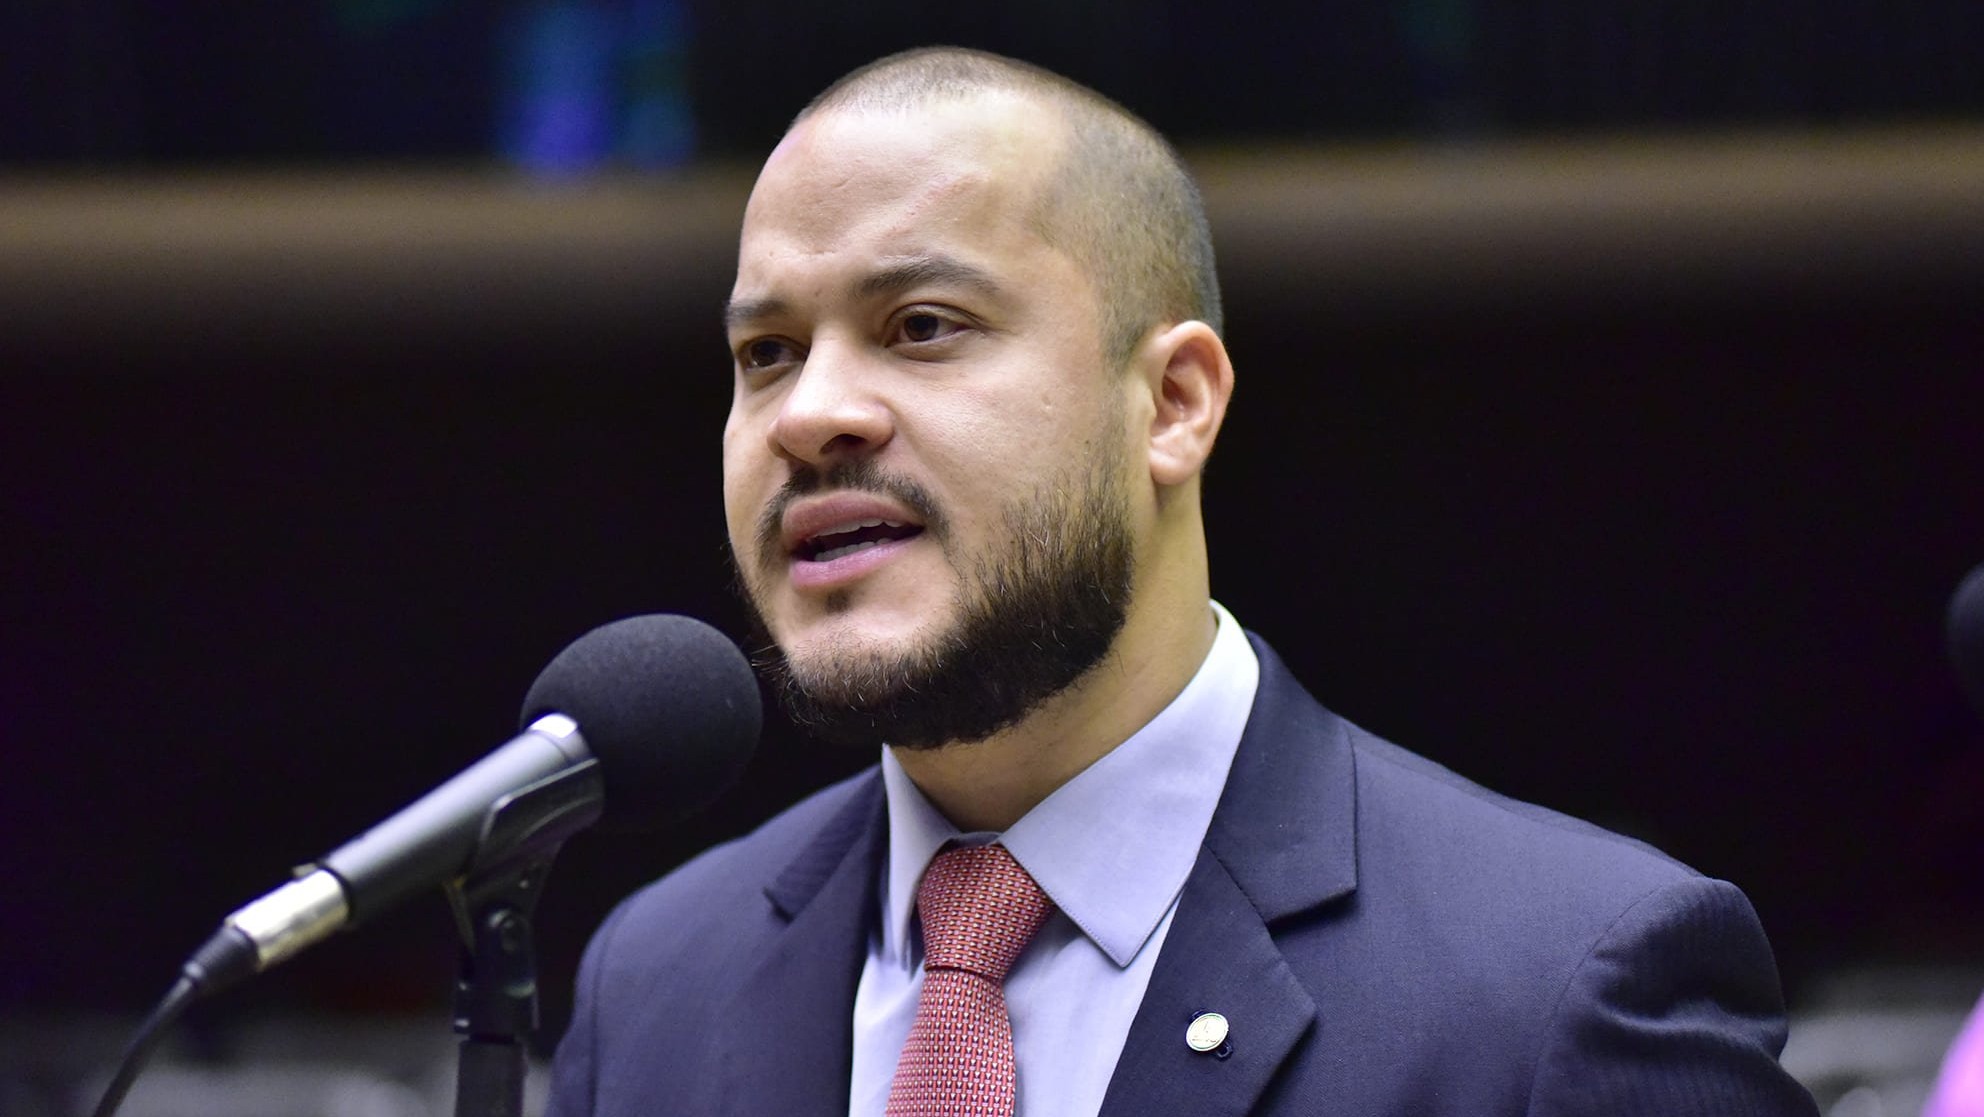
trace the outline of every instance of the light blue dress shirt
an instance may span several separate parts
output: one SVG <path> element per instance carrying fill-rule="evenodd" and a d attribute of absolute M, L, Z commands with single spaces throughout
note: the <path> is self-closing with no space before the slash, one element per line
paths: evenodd
<path fill-rule="evenodd" d="M 913 1022 L 922 981 L 920 933 L 913 919 L 916 890 L 927 863 L 946 842 L 1002 842 L 1058 907 L 1009 973 L 1005 989 L 1014 1035 L 1017 1072 L 1016 1117 L 1089 1117 L 1097 1113 L 1225 782 L 1258 686 L 1259 662 L 1234 617 L 1214 602 L 1219 629 L 1207 659 L 1181 693 L 1144 727 L 1047 798 L 1002 834 L 961 834 L 917 790 L 886 747 L 883 753 L 889 836 L 878 933 L 871 937 L 854 1007 L 854 1046 L 850 1117 L 883 1117 L 899 1052 Z"/>

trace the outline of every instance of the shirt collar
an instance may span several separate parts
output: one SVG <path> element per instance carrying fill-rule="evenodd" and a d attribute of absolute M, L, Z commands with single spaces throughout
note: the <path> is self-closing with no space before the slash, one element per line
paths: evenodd
<path fill-rule="evenodd" d="M 907 968 L 915 963 L 910 934 L 915 893 L 926 865 L 946 842 L 1001 841 L 1067 917 L 1119 967 L 1128 965 L 1162 922 L 1194 865 L 1259 685 L 1259 662 L 1236 620 L 1216 601 L 1217 634 L 1204 663 L 1179 695 L 1144 727 L 1046 798 L 1002 835 L 960 833 L 917 789 L 886 747 L 882 759 L 889 827 L 887 886 L 882 895 L 882 956 Z"/>

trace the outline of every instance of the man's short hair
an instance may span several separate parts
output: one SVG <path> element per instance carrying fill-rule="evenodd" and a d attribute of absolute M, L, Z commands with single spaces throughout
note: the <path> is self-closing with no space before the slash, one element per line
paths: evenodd
<path fill-rule="evenodd" d="M 945 100 L 963 100 L 995 89 L 1037 98 L 1060 112 L 1068 128 L 1068 146 L 1039 206 L 1035 221 L 1045 240 L 1071 255 L 1094 280 L 1104 318 L 1101 334 L 1106 358 L 1120 367 L 1154 326 L 1196 319 L 1222 331 L 1222 311 L 1210 233 L 1198 187 L 1174 149 L 1155 129 L 1116 102 L 1084 86 L 1029 63 L 967 48 L 927 46 L 884 57 L 843 76 L 808 104 L 792 123 L 829 109 L 896 109 Z"/>

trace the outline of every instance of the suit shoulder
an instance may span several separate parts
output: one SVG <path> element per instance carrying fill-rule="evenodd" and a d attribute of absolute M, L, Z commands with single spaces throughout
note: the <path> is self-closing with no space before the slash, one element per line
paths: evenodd
<path fill-rule="evenodd" d="M 1781 989 L 1769 945 L 1750 903 L 1735 886 L 1710 878 L 1642 842 L 1484 788 L 1444 767 L 1345 723 L 1356 767 L 1358 881 L 1344 930 L 1360 975 L 1342 996 L 1355 1005 L 1385 1004 L 1400 989 L 1438 989 L 1440 995 L 1404 1011 L 1418 1016 L 1406 1031 L 1431 1037 L 1406 1065 L 1469 1065 L 1474 1083 L 1496 1100 L 1475 1105 L 1475 1112 L 1594 1113 L 1812 1114 L 1811 1102 L 1775 1062 L 1785 1040 Z M 1358 1009 L 1337 1003 L 1336 1015 L 1353 1016 Z"/>
<path fill-rule="evenodd" d="M 1352 726 L 1348 730 L 1356 759 L 1359 902 L 1377 909 L 1408 913 L 1407 922 L 1438 938 L 1465 927 L 1464 939 L 1447 946 L 1482 963 L 1471 980 L 1496 972 L 1547 988 L 1558 987 L 1592 952 L 1612 950 L 1633 937 L 1632 928 L 1664 911 L 1691 912 L 1745 943 L 1764 941 L 1749 901 L 1733 885 L 1714 880 L 1647 844 L 1543 807 L 1497 794 L 1446 768 Z M 1776 976 L 1765 945 L 1757 972 L 1774 986 Z M 1741 952 L 1747 961 L 1756 953 L 1746 945 Z"/>
<path fill-rule="evenodd" d="M 579 967 L 571 1025 L 559 1047 L 553 1075 L 554 1113 L 637 1112 L 656 1098 L 698 1080 L 716 1060 L 721 1029 L 694 1029 L 664 1050 L 654 1048 L 654 1037 L 680 1033 L 679 1021 L 716 1020 L 769 954 L 788 923 L 773 895 L 794 880 L 846 861 L 878 824 L 881 796 L 879 775 L 873 769 L 812 795 L 743 836 L 710 849 L 623 900 L 594 933 Z M 684 1111 L 705 1111 L 691 1104 Z"/>
<path fill-rule="evenodd" d="M 1375 854 L 1389 850 L 1426 857 L 1437 851 L 1447 865 L 1476 873 L 1498 867 L 1520 875 L 1505 882 L 1518 888 L 1524 879 L 1561 889 L 1566 882 L 1555 875 L 1566 873 L 1600 891 L 1624 890 L 1640 896 L 1664 886 L 1702 877 L 1698 872 L 1649 844 L 1562 813 L 1492 791 L 1443 766 L 1345 722 L 1356 760 L 1361 845 L 1376 843 Z"/>
<path fill-rule="evenodd" d="M 850 810 L 858 810 L 866 797 L 879 801 L 879 771 L 872 767 L 810 795 L 740 837 L 715 845 L 627 897 L 610 921 L 624 917 L 639 921 L 643 915 L 665 912 L 678 919 L 682 910 L 721 908 L 745 898 L 757 898 L 791 862 L 794 856 Z"/>

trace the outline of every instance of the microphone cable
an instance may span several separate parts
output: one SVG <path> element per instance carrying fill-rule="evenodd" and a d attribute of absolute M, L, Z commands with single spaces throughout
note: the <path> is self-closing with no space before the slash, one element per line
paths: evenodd
<path fill-rule="evenodd" d="M 255 973 L 256 958 L 250 943 L 239 935 L 225 929 L 202 946 L 183 964 L 180 976 L 132 1036 L 115 1073 L 93 1113 L 93 1117 L 113 1117 L 163 1036 L 201 995 L 215 991 Z"/>
<path fill-rule="evenodd" d="M 113 1117 L 155 1048 L 167 1031 L 197 998 L 200 986 L 189 976 L 182 975 L 144 1021 L 129 1042 L 117 1070 L 93 1112 L 93 1117 Z"/>

